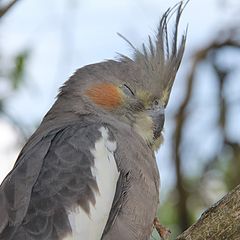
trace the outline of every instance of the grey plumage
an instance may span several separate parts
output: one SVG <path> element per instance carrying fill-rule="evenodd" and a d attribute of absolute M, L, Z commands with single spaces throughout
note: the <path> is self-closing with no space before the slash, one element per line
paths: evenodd
<path fill-rule="evenodd" d="M 54 129 L 48 133 L 46 137 L 40 135 L 39 141 L 35 143 L 26 158 L 24 148 L 21 155 L 25 158 L 19 160 L 19 165 L 9 175 L 2 184 L 0 193 L 1 201 L 0 208 L 2 215 L 1 223 L 6 222 L 5 229 L 0 236 L 0 240 L 26 240 L 31 239 L 42 240 L 60 240 L 71 231 L 67 217 L 67 211 L 76 205 L 80 205 L 85 211 L 89 211 L 89 204 L 94 202 L 94 195 L 91 189 L 97 189 L 96 183 L 91 176 L 90 168 L 92 163 L 89 148 L 95 141 L 91 132 L 93 131 L 96 133 L 99 126 L 85 119 L 84 124 L 77 122 L 60 128 Z M 107 123 L 107 126 L 112 131 L 112 138 L 119 140 L 118 149 L 116 153 L 118 161 L 118 165 L 121 170 L 121 176 L 115 198 L 115 206 L 111 211 L 109 220 L 102 238 L 103 240 L 112 239 L 145 239 L 149 236 L 152 222 L 150 221 L 155 213 L 155 209 L 149 214 L 152 205 L 158 204 L 158 194 L 159 180 L 157 168 L 153 154 L 140 137 L 124 124 L 119 125 L 116 129 Z M 132 216 L 142 216 L 143 221 L 134 226 L 125 211 L 131 211 Z M 138 164 L 142 167 L 136 168 L 135 162 L 126 162 L 125 159 L 138 159 Z M 136 209 L 136 202 L 142 202 L 141 199 L 146 200 L 147 196 L 147 201 L 138 209 Z M 8 194 L 9 188 L 19 189 L 19 192 Z M 153 184 L 149 186 L 146 181 L 146 178 L 153 178 Z M 149 222 L 150 226 L 144 228 L 145 221 Z M 26 184 L 28 191 L 22 188 L 22 184 Z M 125 142 L 121 142 L 122 136 L 127 137 Z M 129 146 L 134 149 L 139 149 L 139 151 L 130 151 Z M 145 178 L 139 178 L 139 173 L 143 174 Z M 145 172 L 141 169 L 146 164 Z M 16 210 L 18 217 L 13 216 Z M 25 183 L 31 177 L 32 181 Z M 130 185 L 135 187 L 130 190 Z M 43 153 L 44 157 L 38 155 Z M 115 219 L 118 213 L 118 220 Z M 36 164 L 34 164 L 33 160 L 36 160 Z M 129 197 L 132 201 L 127 201 Z M 117 224 L 113 225 L 116 220 Z M 130 225 L 129 232 L 127 230 Z M 44 143 L 43 147 L 40 146 Z"/>
<path fill-rule="evenodd" d="M 116 157 L 119 161 L 117 163 L 122 174 L 121 178 L 119 179 L 121 187 L 116 190 L 121 192 L 115 195 L 114 203 L 116 203 L 115 208 L 112 208 L 110 215 L 110 220 L 113 219 L 113 221 L 108 223 L 105 234 L 103 236 L 102 240 L 128 240 L 139 239 L 148 240 L 152 230 L 152 219 L 156 213 L 156 208 L 151 206 L 158 206 L 159 200 L 159 176 L 154 154 L 151 150 L 139 136 L 128 127 L 123 124 L 115 128 L 112 126 L 108 126 L 113 133 L 116 140 L 119 144 L 116 153 Z M 137 159 L 137 167 L 135 161 L 126 161 L 126 159 Z M 120 140 L 124 137 L 124 141 Z"/>
<path fill-rule="evenodd" d="M 0 207 L 1 213 L 1 226 L 4 221 L 5 230 L 0 235 L 0 239 L 13 239 L 19 240 L 36 239 L 55 240 L 61 239 L 71 230 L 67 216 L 67 211 L 79 204 L 86 212 L 89 212 L 89 204 L 95 204 L 95 199 L 93 190 L 97 190 L 97 184 L 91 173 L 91 167 L 93 164 L 93 159 L 88 147 L 94 147 L 95 140 L 100 137 L 100 132 L 97 136 L 99 125 L 84 121 L 84 124 L 77 122 L 63 127 L 50 130 L 47 136 L 39 136 L 40 138 L 28 152 L 26 153 L 24 148 L 14 169 L 4 181 L 1 187 L 0 195 L 1 202 Z M 95 131 L 94 139 L 91 131 Z"/>

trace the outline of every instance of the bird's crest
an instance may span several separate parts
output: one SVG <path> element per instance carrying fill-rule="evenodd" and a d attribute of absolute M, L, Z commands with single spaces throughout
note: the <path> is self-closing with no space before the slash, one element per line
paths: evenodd
<path fill-rule="evenodd" d="M 169 97 L 174 80 L 182 59 L 185 47 L 186 39 L 186 33 L 182 35 L 181 40 L 178 47 L 178 28 L 181 15 L 187 3 L 180 2 L 173 7 L 168 9 L 163 15 L 160 22 L 156 36 L 153 38 L 149 36 L 149 41 L 148 45 L 143 44 L 141 50 L 137 49 L 130 41 L 120 34 L 118 35 L 121 37 L 133 48 L 134 52 L 133 60 L 125 56 L 120 54 L 122 61 L 129 61 L 130 60 L 137 64 L 143 73 L 145 77 L 143 84 L 149 87 L 151 91 L 156 93 L 156 95 L 161 95 L 161 99 L 165 107 L 168 104 Z M 175 25 L 173 31 L 173 37 L 169 40 L 168 22 L 173 16 L 175 14 Z"/>

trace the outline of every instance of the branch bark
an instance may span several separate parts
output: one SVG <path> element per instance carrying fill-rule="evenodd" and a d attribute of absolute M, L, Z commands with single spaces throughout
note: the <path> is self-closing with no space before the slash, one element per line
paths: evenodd
<path fill-rule="evenodd" d="M 1 8 L 0 9 L 0 18 L 4 16 L 10 9 L 11 8 L 19 1 L 17 0 L 13 0 L 11 1 L 6 5 Z"/>
<path fill-rule="evenodd" d="M 214 240 L 224 240 L 228 239 L 235 240 L 240 240 L 240 184 L 236 188 L 225 196 L 217 203 L 211 207 L 205 212 L 202 215 L 199 220 L 180 235 L 178 236 L 176 240 L 205 240 L 209 239 Z"/>

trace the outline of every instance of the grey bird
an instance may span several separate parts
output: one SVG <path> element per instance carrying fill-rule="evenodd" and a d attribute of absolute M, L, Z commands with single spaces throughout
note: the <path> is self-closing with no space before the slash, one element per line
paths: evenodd
<path fill-rule="evenodd" d="M 184 5 L 181 3 L 171 9 L 167 10 L 161 19 L 157 34 L 154 38 L 149 38 L 149 44 L 140 50 L 134 47 L 129 41 L 125 39 L 133 48 L 134 53 L 132 58 L 122 55 L 116 60 L 111 60 L 86 66 L 77 70 L 61 88 L 57 100 L 43 119 L 39 127 L 27 142 L 20 153 L 14 166 L 0 186 L 0 240 L 148 240 L 151 235 L 159 201 L 159 174 L 154 153 L 160 146 L 162 139 L 162 132 L 164 121 L 164 111 L 167 105 L 172 86 L 183 56 L 187 34 L 182 35 L 179 44 L 177 39 L 179 21 Z M 176 16 L 172 39 L 169 40 L 167 27 L 168 21 L 174 14 Z"/>

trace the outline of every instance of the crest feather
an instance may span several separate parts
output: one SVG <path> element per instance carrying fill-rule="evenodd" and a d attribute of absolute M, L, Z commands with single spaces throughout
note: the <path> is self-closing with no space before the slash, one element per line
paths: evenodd
<path fill-rule="evenodd" d="M 130 41 L 120 34 L 117 34 L 121 37 L 133 48 L 134 52 L 133 58 L 131 61 L 138 65 L 142 72 L 143 70 L 143 75 L 148 77 L 144 81 L 143 85 L 150 86 L 152 92 L 156 95 L 160 97 L 165 107 L 166 107 L 176 74 L 179 68 L 183 55 L 185 47 L 186 39 L 186 33 L 181 36 L 181 40 L 178 47 L 178 30 L 180 18 L 185 7 L 188 2 L 188 0 L 184 5 L 182 1 L 173 7 L 168 9 L 163 15 L 160 22 L 156 36 L 153 38 L 149 36 L 148 39 L 148 45 L 143 44 L 141 50 L 137 49 Z M 175 14 L 175 24 L 174 24 L 172 40 L 169 40 L 169 34 L 168 27 L 169 21 Z M 121 54 L 121 61 L 128 61 L 131 59 Z"/>

